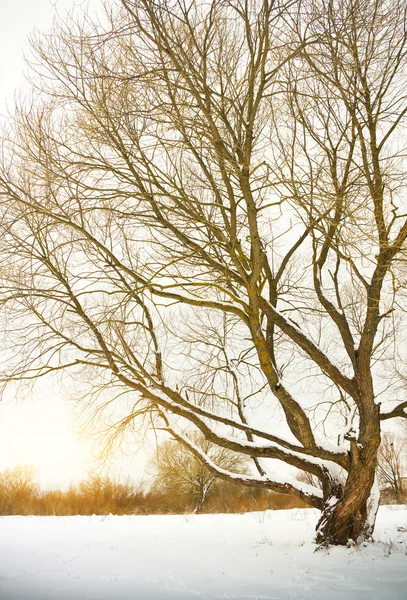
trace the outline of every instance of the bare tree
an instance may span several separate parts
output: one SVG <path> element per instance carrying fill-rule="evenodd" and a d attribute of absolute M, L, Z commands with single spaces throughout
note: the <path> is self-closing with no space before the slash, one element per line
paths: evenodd
<path fill-rule="evenodd" d="M 378 468 L 378 473 L 380 481 L 383 487 L 390 488 L 396 499 L 401 500 L 403 491 L 401 481 L 403 474 L 403 467 L 405 463 L 406 445 L 406 440 L 399 437 L 391 433 L 383 433 L 381 444 L 379 451 Z"/>
<path fill-rule="evenodd" d="M 0 514 L 5 515 L 26 514 L 30 514 L 33 503 L 38 496 L 39 486 L 35 480 L 36 474 L 36 469 L 31 465 L 22 465 L 4 470 L 0 475 Z"/>
<path fill-rule="evenodd" d="M 1 304 L 4 317 L 5 383 L 30 381 L 48 373 L 65 371 L 81 383 L 93 414 L 106 416 L 109 438 L 147 424 L 164 429 L 193 452 L 218 476 L 276 491 L 294 493 L 322 511 L 316 540 L 341 544 L 371 536 L 379 499 L 374 486 L 382 420 L 406 417 L 407 401 L 381 377 L 381 361 L 390 359 L 398 342 L 395 324 L 402 321 L 407 229 L 405 197 L 406 92 L 407 44 L 405 2 L 377 0 L 295 0 L 279 3 L 274 0 L 173 0 L 123 0 L 112 6 L 104 21 L 92 23 L 89 17 L 60 26 L 52 35 L 36 40 L 36 93 L 18 106 L 4 145 L 1 180 Z M 236 475 L 220 467 L 185 434 L 192 426 L 217 446 L 254 458 L 256 473 Z M 321 482 L 322 490 L 272 471 L 273 459 L 314 475 Z"/>
<path fill-rule="evenodd" d="M 155 475 L 154 486 L 157 489 L 175 496 L 185 493 L 193 499 L 195 513 L 203 512 L 205 502 L 220 479 L 214 470 L 210 471 L 203 461 L 182 444 L 168 440 L 160 444 L 154 458 L 151 463 L 151 468 Z M 230 472 L 244 473 L 247 467 L 247 459 L 241 455 L 211 443 L 201 434 L 196 434 L 191 441 L 220 469 Z"/>

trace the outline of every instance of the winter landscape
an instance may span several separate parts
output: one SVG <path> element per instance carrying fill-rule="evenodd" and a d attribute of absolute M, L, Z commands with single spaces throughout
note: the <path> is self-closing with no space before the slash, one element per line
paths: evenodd
<path fill-rule="evenodd" d="M 403 506 L 389 506 L 379 509 L 374 542 L 348 548 L 334 547 L 319 550 L 312 542 L 318 512 L 310 508 L 229 515 L 45 517 L 0 517 L 0 599 L 8 600 L 227 600 L 405 600 L 407 585 L 407 508 Z"/>

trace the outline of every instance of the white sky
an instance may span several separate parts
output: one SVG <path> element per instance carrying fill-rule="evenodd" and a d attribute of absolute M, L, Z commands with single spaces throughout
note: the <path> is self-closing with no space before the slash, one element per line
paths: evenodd
<path fill-rule="evenodd" d="M 13 104 L 14 91 L 24 83 L 23 72 L 25 68 L 23 56 L 28 48 L 27 37 L 35 28 L 41 31 L 49 30 L 57 13 L 64 15 L 72 6 L 81 4 L 81 0 L 0 0 L 0 111 L 3 115 L 6 103 L 11 108 Z"/>
<path fill-rule="evenodd" d="M 90 446 L 80 439 L 75 432 L 76 427 L 71 406 L 63 400 L 57 384 L 49 379 L 40 382 L 31 398 L 20 400 L 9 395 L 0 405 L 0 470 L 20 464 L 32 464 L 37 468 L 40 482 L 45 486 L 65 486 L 83 477 L 96 466 Z M 94 10 L 102 2 L 99 0 L 0 0 L 0 115 L 5 115 L 8 109 L 12 111 L 15 91 L 26 84 L 24 76 L 25 66 L 23 55 L 28 52 L 27 38 L 34 28 L 40 31 L 49 30 L 57 13 L 62 17 L 74 6 L 85 8 L 90 6 Z M 138 454 L 132 459 L 126 459 L 115 465 L 117 471 L 139 477 L 145 462 L 145 456 Z"/>

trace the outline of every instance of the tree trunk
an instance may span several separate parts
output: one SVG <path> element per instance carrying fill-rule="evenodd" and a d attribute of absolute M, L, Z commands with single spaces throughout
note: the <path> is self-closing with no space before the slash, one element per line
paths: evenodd
<path fill-rule="evenodd" d="M 326 499 L 325 506 L 316 528 L 316 542 L 323 545 L 335 544 L 342 545 L 357 543 L 370 539 L 373 531 L 380 498 L 379 495 L 377 482 L 375 478 L 375 465 L 365 466 L 349 473 L 348 479 L 339 497 L 331 494 Z M 336 486 L 336 490 L 340 490 L 340 486 Z"/>
<path fill-rule="evenodd" d="M 199 481 L 199 495 L 197 505 L 194 512 L 197 514 L 203 513 L 203 506 L 206 499 L 207 493 L 207 487 L 204 480 Z"/>
<path fill-rule="evenodd" d="M 194 512 L 196 514 L 202 514 L 203 512 L 203 501 L 200 500 L 197 505 Z"/>

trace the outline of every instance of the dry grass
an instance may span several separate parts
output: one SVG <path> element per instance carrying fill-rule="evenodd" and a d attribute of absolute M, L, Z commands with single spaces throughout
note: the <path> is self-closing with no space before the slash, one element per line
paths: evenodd
<path fill-rule="evenodd" d="M 120 481 L 109 477 L 91 476 L 77 486 L 64 491 L 58 490 L 45 491 L 40 489 L 35 479 L 35 470 L 29 467 L 19 467 L 12 470 L 7 470 L 0 474 L 0 515 L 79 515 L 102 514 L 175 514 L 190 513 L 194 511 L 195 498 L 189 494 L 163 492 L 133 484 L 130 480 Z M 307 506 L 304 502 L 293 496 L 258 490 L 220 481 L 214 486 L 205 506 L 205 512 L 214 513 L 238 513 L 271 509 L 284 509 Z"/>

